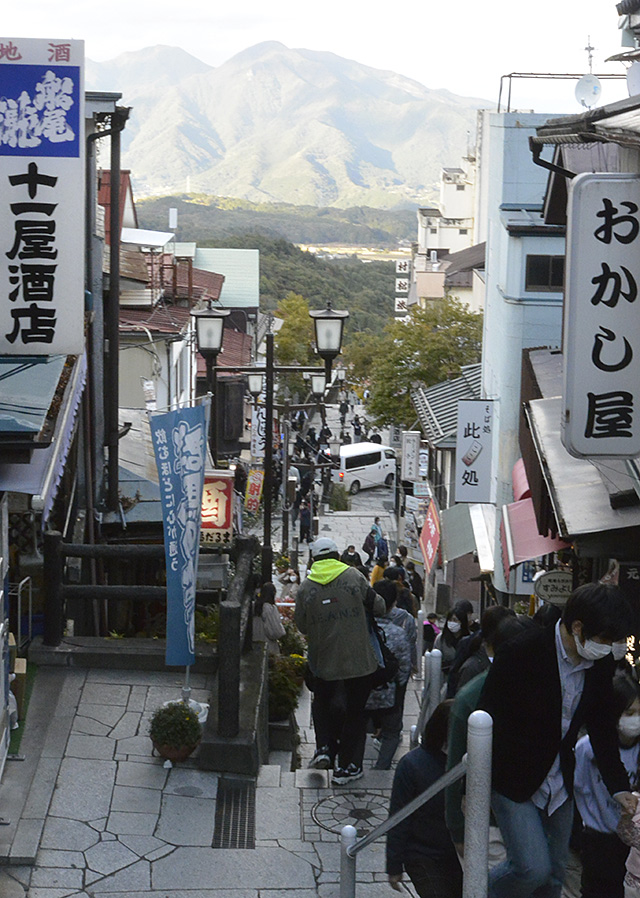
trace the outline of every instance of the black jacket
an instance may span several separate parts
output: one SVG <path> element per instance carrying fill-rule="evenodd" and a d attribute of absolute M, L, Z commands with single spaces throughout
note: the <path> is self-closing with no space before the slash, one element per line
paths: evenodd
<path fill-rule="evenodd" d="M 564 785 L 571 796 L 575 763 L 573 751 L 581 726 L 586 726 L 603 780 L 611 794 L 629 790 L 628 778 L 619 756 L 616 722 L 612 710 L 612 677 L 615 666 L 611 655 L 586 670 L 583 693 L 566 736 L 562 738 L 561 731 L 562 697 L 555 642 L 555 626 L 544 628 L 533 628 L 504 644 L 498 652 L 489 671 L 478 707 L 487 711 L 493 717 L 493 788 L 513 801 L 520 802 L 531 798 L 545 779 L 559 751 Z"/>

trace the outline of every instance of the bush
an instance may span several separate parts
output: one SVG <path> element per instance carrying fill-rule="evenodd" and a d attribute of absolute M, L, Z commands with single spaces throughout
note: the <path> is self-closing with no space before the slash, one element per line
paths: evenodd
<path fill-rule="evenodd" d="M 296 673 L 297 661 L 292 665 L 288 656 L 269 655 L 269 675 L 268 680 L 269 692 L 268 719 L 274 721 L 286 719 L 297 707 L 300 688 L 299 678 Z"/>
<path fill-rule="evenodd" d="M 149 734 L 154 744 L 176 747 L 185 746 L 196 746 L 201 737 L 202 728 L 197 715 L 188 705 L 182 702 L 172 702 L 155 711 L 151 720 Z"/>
<path fill-rule="evenodd" d="M 330 499 L 330 509 L 333 511 L 346 511 L 350 510 L 350 498 L 347 489 L 341 484 L 333 484 Z"/>
<path fill-rule="evenodd" d="M 306 653 L 306 642 L 303 636 L 296 627 L 294 622 L 285 618 L 283 622 L 285 630 L 285 634 L 279 641 L 280 650 L 284 656 L 304 656 Z"/>
<path fill-rule="evenodd" d="M 195 614 L 195 634 L 196 640 L 217 645 L 219 632 L 219 605 L 210 605 L 203 611 L 196 609 Z"/>

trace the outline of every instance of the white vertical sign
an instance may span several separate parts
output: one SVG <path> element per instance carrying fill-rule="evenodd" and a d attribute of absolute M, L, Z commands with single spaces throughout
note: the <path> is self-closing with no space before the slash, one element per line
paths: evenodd
<path fill-rule="evenodd" d="M 84 345 L 84 195 L 85 179 L 84 156 L 84 43 L 80 41 L 58 41 L 0 37 L 0 354 L 41 355 L 82 352 Z"/>
<path fill-rule="evenodd" d="M 489 503 L 495 501 L 495 479 L 493 475 L 494 405 L 492 400 L 461 400 L 458 404 L 458 415 L 455 478 L 455 502 Z"/>
<path fill-rule="evenodd" d="M 411 481 L 419 479 L 420 461 L 420 448 L 421 436 L 420 432 L 410 431 L 405 431 L 402 435 L 402 450 L 401 473 L 401 479 Z"/>
<path fill-rule="evenodd" d="M 632 458 L 640 455 L 640 419 L 639 398 L 640 330 L 638 288 L 640 282 L 640 177 L 629 174 L 582 174 L 571 180 L 569 191 L 565 306 L 564 311 L 564 385 L 562 423 L 562 442 L 569 453 L 577 457 L 598 456 Z"/>
<path fill-rule="evenodd" d="M 256 406 L 254 405 L 252 409 L 251 434 L 251 444 L 250 448 L 252 460 L 260 460 L 264 459 L 266 443 L 266 409 L 264 405 Z"/>

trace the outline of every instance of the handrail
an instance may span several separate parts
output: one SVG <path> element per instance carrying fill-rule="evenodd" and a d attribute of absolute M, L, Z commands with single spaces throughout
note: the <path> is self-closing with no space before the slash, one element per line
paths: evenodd
<path fill-rule="evenodd" d="M 467 764 L 467 755 L 465 754 L 459 763 L 448 771 L 427 789 L 361 839 L 347 848 L 348 857 L 354 857 L 361 850 L 385 834 L 444 789 L 451 785 L 466 774 Z"/>

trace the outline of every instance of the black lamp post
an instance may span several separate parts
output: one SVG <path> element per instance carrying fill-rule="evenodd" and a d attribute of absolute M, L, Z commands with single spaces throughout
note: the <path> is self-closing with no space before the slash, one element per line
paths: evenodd
<path fill-rule="evenodd" d="M 230 310 L 208 308 L 190 312 L 195 325 L 197 351 L 204 357 L 206 365 L 207 383 L 207 390 L 212 395 L 211 406 L 211 416 L 209 436 L 211 453 L 215 467 L 218 463 L 217 446 L 217 426 L 216 383 L 215 368 L 218 355 L 222 348 L 224 319 L 230 314 Z"/>
<path fill-rule="evenodd" d="M 325 363 L 326 380 L 330 383 L 332 361 L 340 353 L 345 320 L 349 317 L 349 312 L 332 309 L 330 300 L 324 310 L 313 310 L 309 312 L 314 322 L 317 353 L 321 356 Z"/>

